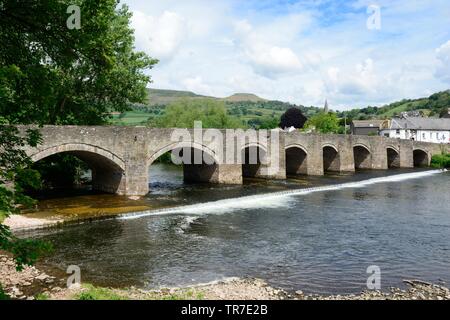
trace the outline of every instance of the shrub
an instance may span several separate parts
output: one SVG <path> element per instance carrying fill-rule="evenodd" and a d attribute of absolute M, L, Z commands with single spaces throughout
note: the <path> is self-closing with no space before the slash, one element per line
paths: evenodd
<path fill-rule="evenodd" d="M 126 297 L 124 297 L 116 293 L 111 289 L 106 288 L 96 287 L 90 284 L 85 284 L 84 287 L 85 290 L 76 296 L 77 301 L 78 300 L 126 300 Z"/>
<path fill-rule="evenodd" d="M 431 166 L 435 168 L 450 168 L 450 154 L 448 153 L 444 154 L 438 155 L 433 155 L 431 161 Z"/>
<path fill-rule="evenodd" d="M 10 298 L 3 290 L 2 286 L 0 284 L 0 300 L 9 300 Z"/>

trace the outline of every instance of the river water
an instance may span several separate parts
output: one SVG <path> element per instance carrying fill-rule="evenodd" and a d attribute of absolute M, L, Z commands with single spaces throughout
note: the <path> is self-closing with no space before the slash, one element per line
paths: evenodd
<path fill-rule="evenodd" d="M 302 290 L 309 293 L 356 293 L 366 288 L 367 268 L 374 265 L 380 267 L 382 289 L 387 290 L 389 286 L 403 287 L 402 279 L 419 279 L 435 282 L 450 282 L 450 172 L 408 170 L 364 171 L 354 174 L 296 178 L 283 181 L 250 180 L 242 186 L 198 185 L 184 185 L 180 169 L 165 165 L 152 165 L 150 175 L 152 181 L 150 194 L 139 202 L 139 212 L 120 215 L 114 218 L 24 233 L 23 235 L 51 241 L 56 249 L 42 264 L 65 271 L 68 265 L 79 265 L 82 272 L 82 281 L 113 287 L 134 286 L 148 288 L 197 284 L 230 277 L 257 277 L 267 280 L 271 285 L 289 290 Z M 66 207 L 83 207 L 85 211 L 96 210 L 103 205 L 116 208 L 134 206 L 122 197 L 102 195 L 90 195 L 41 201 L 41 210 L 62 210 Z"/>

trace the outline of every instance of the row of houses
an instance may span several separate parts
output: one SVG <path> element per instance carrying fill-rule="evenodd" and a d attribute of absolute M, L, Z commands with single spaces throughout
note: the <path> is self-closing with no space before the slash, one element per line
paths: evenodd
<path fill-rule="evenodd" d="M 352 134 L 359 135 L 378 135 L 391 138 L 406 139 L 425 142 L 440 143 L 450 143 L 450 118 L 438 118 L 408 117 L 404 117 L 400 118 L 395 118 L 388 120 L 373 120 L 353 121 L 351 124 L 351 128 Z"/>

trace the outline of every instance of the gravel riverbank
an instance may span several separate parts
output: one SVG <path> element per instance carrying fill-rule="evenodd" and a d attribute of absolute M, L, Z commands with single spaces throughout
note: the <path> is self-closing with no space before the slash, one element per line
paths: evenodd
<path fill-rule="evenodd" d="M 133 287 L 125 289 L 100 289 L 114 298 L 143 300 L 152 299 L 223 300 L 450 300 L 450 290 L 446 287 L 417 280 L 404 280 L 409 289 L 391 288 L 390 292 L 366 291 L 359 294 L 343 295 L 315 295 L 305 294 L 301 291 L 289 292 L 269 286 L 265 281 L 258 279 L 243 279 L 233 278 L 227 280 L 182 288 L 165 288 L 154 290 L 143 290 Z M 76 299 L 83 293 L 88 293 L 93 289 L 86 286 L 69 290 L 65 286 L 66 279 L 50 275 L 34 267 L 27 267 L 21 272 L 16 272 L 13 260 L 8 256 L 0 254 L 0 281 L 6 293 L 13 299 L 31 299 L 42 298 L 59 300 Z"/>

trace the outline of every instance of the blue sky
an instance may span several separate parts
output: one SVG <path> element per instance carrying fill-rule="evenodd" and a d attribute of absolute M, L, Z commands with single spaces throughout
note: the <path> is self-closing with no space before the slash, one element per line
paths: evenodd
<path fill-rule="evenodd" d="M 268 99 L 276 99 L 304 105 L 323 105 L 326 98 L 334 109 L 345 109 L 370 105 L 380 105 L 401 99 L 427 96 L 435 92 L 450 89 L 450 0 L 382 0 L 374 1 L 360 0 L 348 1 L 326 0 L 167 0 L 161 1 L 127 0 L 122 2 L 127 4 L 134 13 L 133 20 L 137 48 L 161 61 L 150 73 L 154 81 L 150 87 L 167 89 L 188 90 L 201 94 L 223 97 L 238 92 L 250 92 Z M 380 8 L 380 29 L 367 28 L 367 22 L 375 12 L 367 8 L 374 5 Z"/>

